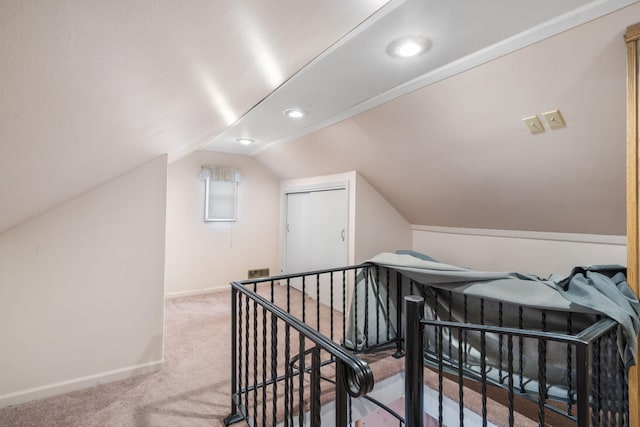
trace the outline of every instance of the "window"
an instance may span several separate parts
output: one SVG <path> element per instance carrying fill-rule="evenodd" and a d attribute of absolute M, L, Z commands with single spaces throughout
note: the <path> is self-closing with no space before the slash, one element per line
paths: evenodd
<path fill-rule="evenodd" d="M 205 209 L 204 220 L 208 222 L 215 221 L 236 221 L 236 208 L 237 186 L 240 175 L 237 169 L 221 167 L 203 166 L 201 170 L 200 176 L 205 182 Z"/>

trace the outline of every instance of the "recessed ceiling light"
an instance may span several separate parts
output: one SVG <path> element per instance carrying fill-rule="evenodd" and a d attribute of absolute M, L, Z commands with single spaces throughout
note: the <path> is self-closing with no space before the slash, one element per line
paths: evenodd
<path fill-rule="evenodd" d="M 253 139 L 243 138 L 238 138 L 240 139 L 236 139 L 236 143 L 237 142 L 243 145 L 249 145 L 253 143 L 254 143 L 254 141 Z"/>
<path fill-rule="evenodd" d="M 405 58 L 417 56 L 426 52 L 431 48 L 432 44 L 431 40 L 423 36 L 418 36 L 414 35 L 412 36 L 402 37 L 391 42 L 387 47 L 387 52 L 390 56 L 398 58 Z"/>
<path fill-rule="evenodd" d="M 303 117 L 307 114 L 304 110 L 296 108 L 291 108 L 293 109 L 287 109 L 283 111 L 284 115 L 290 118 L 301 118 Z"/>

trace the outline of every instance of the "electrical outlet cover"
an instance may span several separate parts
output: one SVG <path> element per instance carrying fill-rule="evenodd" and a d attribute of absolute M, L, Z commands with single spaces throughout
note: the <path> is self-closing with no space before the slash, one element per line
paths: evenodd
<path fill-rule="evenodd" d="M 532 116 L 526 117 L 522 119 L 523 122 L 526 127 L 532 134 L 536 134 L 540 133 L 545 132 L 545 130 L 542 124 L 542 123 L 537 116 L 538 115 L 534 115 Z"/>
<path fill-rule="evenodd" d="M 547 123 L 550 129 L 556 129 L 566 127 L 566 124 L 562 115 L 558 109 L 552 111 L 541 113 Z"/>

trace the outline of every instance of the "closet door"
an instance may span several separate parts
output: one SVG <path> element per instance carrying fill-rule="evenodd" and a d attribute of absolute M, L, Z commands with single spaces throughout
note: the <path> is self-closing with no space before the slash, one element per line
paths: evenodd
<path fill-rule="evenodd" d="M 286 235 L 285 248 L 286 252 L 285 259 L 285 273 L 289 274 L 301 272 L 309 270 L 311 265 L 308 250 L 311 234 L 311 228 L 309 202 L 310 196 L 309 192 L 303 193 L 293 193 L 287 194 L 286 211 Z"/>
<path fill-rule="evenodd" d="M 346 189 L 338 189 L 340 190 L 318 191 L 309 193 L 309 211 L 311 233 L 309 249 L 310 253 L 310 268 L 314 270 L 345 266 L 347 262 L 347 206 Z"/>
<path fill-rule="evenodd" d="M 286 228 L 284 263 L 284 272 L 288 274 L 346 266 L 348 258 L 347 243 L 348 202 L 346 189 L 327 190 L 292 193 L 286 195 L 286 216 L 285 220 Z M 314 299 L 318 296 L 315 278 L 309 278 L 305 283 L 305 293 Z M 320 283 L 320 301 L 329 305 L 329 284 Z M 294 280 L 290 283 L 297 289 L 302 290 L 302 280 Z M 341 305 L 341 301 L 334 301 L 334 303 Z"/>
<path fill-rule="evenodd" d="M 284 272 L 288 274 L 344 266 L 347 262 L 347 236 L 348 202 L 346 189 L 290 193 L 286 197 L 286 227 Z"/>

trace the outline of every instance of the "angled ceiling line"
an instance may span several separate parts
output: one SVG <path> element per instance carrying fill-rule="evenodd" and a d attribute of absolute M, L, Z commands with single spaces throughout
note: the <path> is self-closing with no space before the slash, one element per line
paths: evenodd
<path fill-rule="evenodd" d="M 362 99 L 346 104 L 324 117 L 319 118 L 310 112 L 308 119 L 295 124 L 280 123 L 282 128 L 288 128 L 278 137 L 265 137 L 258 132 L 246 135 L 257 127 L 267 128 L 268 117 L 258 117 L 261 107 L 268 111 L 269 106 L 277 103 L 274 98 L 287 98 L 281 94 L 290 87 L 301 86 L 296 80 L 302 73 L 307 72 L 365 30 L 372 27 L 400 6 L 410 3 L 391 2 L 372 15 L 370 23 L 366 21 L 311 61 L 263 99 L 231 126 L 217 136 L 202 148 L 217 151 L 231 152 L 253 156 L 280 144 L 302 136 L 344 120 L 400 96 L 471 69 L 578 26 L 636 2 L 631 0 L 597 0 L 569 9 L 557 16 L 553 16 L 486 46 L 436 67 L 380 92 L 371 94 Z M 227 143 L 238 137 L 249 137 L 259 142 L 249 147 L 235 147 Z M 314 99 L 306 102 L 320 102 Z M 238 131 L 243 132 L 241 136 L 237 135 Z M 278 113 L 283 111 L 277 107 Z M 274 121 L 280 119 L 273 116 Z M 246 124 L 252 120 L 254 124 Z"/>
<path fill-rule="evenodd" d="M 305 70 L 312 67 L 325 57 L 330 54 L 343 45 L 353 37 L 359 34 L 405 2 L 407 0 L 390 0 L 362 21 L 355 27 L 340 37 L 334 42 L 308 62 L 283 80 L 280 84 L 260 99 L 246 111 L 237 117 L 234 122 L 228 124 L 227 130 L 234 127 L 261 105 L 275 93 L 276 93 L 295 77 Z M 218 135 L 214 135 L 199 147 L 205 150 Z M 223 152 L 234 153 L 237 151 L 231 150 L 213 150 Z M 250 138 L 250 135 L 238 137 L 242 139 Z"/>

